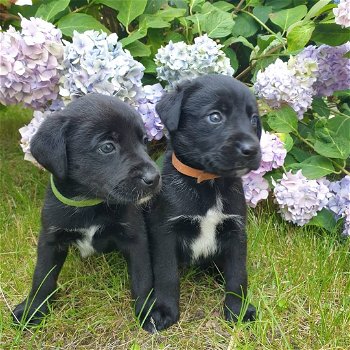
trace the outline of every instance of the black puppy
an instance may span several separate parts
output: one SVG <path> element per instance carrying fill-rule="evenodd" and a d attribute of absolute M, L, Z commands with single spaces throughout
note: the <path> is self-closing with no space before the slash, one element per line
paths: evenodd
<path fill-rule="evenodd" d="M 71 245 L 77 246 L 84 257 L 94 252 L 108 252 L 119 249 L 127 259 L 131 282 L 131 292 L 136 301 L 136 314 L 147 307 L 145 302 L 152 287 L 152 274 L 147 235 L 141 209 L 138 205 L 148 200 L 160 188 L 160 175 L 155 165 L 146 152 L 147 137 L 140 116 L 129 106 L 116 98 L 97 94 L 92 94 L 80 98 L 68 105 L 63 111 L 57 112 L 45 120 L 31 141 L 31 151 L 35 159 L 52 174 L 51 184 L 48 188 L 42 212 L 42 227 L 38 242 L 37 259 L 31 290 L 28 297 L 13 310 L 14 322 L 22 321 L 37 325 L 48 311 L 48 301 L 55 290 L 58 276 Z"/>
<path fill-rule="evenodd" d="M 175 323 L 179 317 L 179 286 L 178 267 L 181 263 L 207 265 L 213 261 L 222 272 L 226 283 L 226 295 L 224 309 L 225 318 L 230 321 L 236 320 L 241 311 L 243 300 L 247 290 L 246 256 L 247 252 L 245 227 L 246 215 L 246 205 L 240 177 L 250 171 L 259 167 L 261 156 L 259 141 L 261 130 L 256 101 L 252 94 L 246 86 L 233 78 L 221 75 L 207 75 L 182 84 L 173 92 L 164 95 L 156 107 L 157 112 L 169 131 L 170 139 L 165 157 L 162 176 L 163 182 L 162 191 L 152 205 L 148 218 L 151 238 L 151 254 L 154 278 L 154 288 L 156 303 L 144 327 L 149 331 L 165 329 Z M 255 307 L 249 305 L 243 319 L 252 320 L 255 316 Z"/>

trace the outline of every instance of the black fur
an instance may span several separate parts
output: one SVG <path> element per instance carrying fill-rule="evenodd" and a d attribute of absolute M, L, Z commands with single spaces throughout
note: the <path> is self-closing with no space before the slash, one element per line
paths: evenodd
<path fill-rule="evenodd" d="M 84 238 L 84 230 L 95 226 L 99 227 L 93 237 L 91 243 L 95 251 L 101 253 L 119 249 L 126 257 L 131 280 L 131 292 L 136 301 L 136 314 L 139 314 L 152 287 L 152 273 L 148 247 L 148 241 L 141 209 L 138 203 L 142 198 L 149 197 L 160 189 L 160 175 L 146 151 L 145 132 L 140 116 L 128 105 L 116 98 L 95 94 L 91 94 L 74 101 L 63 110 L 52 115 L 45 120 L 31 142 L 31 152 L 38 162 L 54 175 L 54 181 L 59 191 L 68 198 L 83 199 L 97 198 L 105 201 L 100 204 L 89 207 L 79 208 L 62 204 L 54 195 L 49 185 L 42 212 L 42 227 L 38 242 L 37 259 L 31 290 L 28 297 L 13 310 L 14 322 L 22 321 L 37 325 L 48 311 L 48 301 L 55 290 L 58 276 L 67 255 L 69 247 Z M 106 145 L 111 152 L 104 152 Z"/>
<path fill-rule="evenodd" d="M 247 250 L 245 229 L 246 207 L 240 176 L 259 167 L 261 156 L 259 141 L 261 130 L 256 101 L 253 95 L 245 85 L 230 77 L 219 75 L 207 75 L 182 84 L 174 91 L 163 96 L 156 109 L 169 131 L 170 137 L 162 174 L 163 187 L 161 192 L 153 203 L 148 216 L 156 303 L 144 327 L 151 332 L 164 329 L 175 323 L 179 317 L 179 283 L 178 268 L 180 264 L 194 263 L 207 266 L 214 262 L 222 272 L 226 282 L 226 295 L 224 309 L 225 318 L 230 321 L 235 320 L 240 313 L 247 288 L 246 255 Z M 214 207 L 219 199 L 222 204 L 222 214 L 231 216 L 216 226 L 216 251 L 193 261 L 193 251 L 191 246 L 200 234 L 200 217 L 204 217 L 210 208 Z M 180 161 L 191 167 L 220 175 L 220 178 L 197 184 L 196 179 L 181 174 L 171 164 L 171 155 L 173 150 Z M 251 321 L 255 316 L 255 308 L 250 304 L 243 318 Z M 216 113 L 222 118 L 222 122 L 212 123 L 209 116 Z"/>

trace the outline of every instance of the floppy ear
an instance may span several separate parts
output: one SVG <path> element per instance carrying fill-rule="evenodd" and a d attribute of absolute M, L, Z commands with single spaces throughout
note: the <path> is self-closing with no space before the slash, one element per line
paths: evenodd
<path fill-rule="evenodd" d="M 178 87 L 174 92 L 166 93 L 156 105 L 156 111 L 167 129 L 170 132 L 177 130 L 181 113 L 181 108 L 184 88 Z"/>
<path fill-rule="evenodd" d="M 30 150 L 34 158 L 47 170 L 60 179 L 64 179 L 67 174 L 67 159 L 66 150 L 65 131 L 68 121 L 63 116 L 58 113 L 54 113 L 45 119 L 32 139 L 30 145 Z"/>

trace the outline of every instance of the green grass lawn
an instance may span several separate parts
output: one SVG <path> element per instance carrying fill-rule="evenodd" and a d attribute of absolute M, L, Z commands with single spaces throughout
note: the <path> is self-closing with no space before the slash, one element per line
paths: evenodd
<path fill-rule="evenodd" d="M 36 245 L 40 221 L 40 211 L 48 175 L 24 160 L 19 145 L 18 128 L 30 120 L 31 112 L 14 108 L 0 110 L 1 188 L 0 231 L 0 349 L 174 349 L 178 350 L 189 349 L 199 350 L 210 349 L 308 349 L 350 349 L 350 269 L 349 242 L 341 242 L 337 236 L 310 227 L 300 228 L 284 223 L 270 208 L 260 208 L 250 215 L 248 231 L 249 237 L 249 296 L 258 309 L 258 320 L 251 324 L 239 324 L 231 327 L 222 320 L 223 286 L 212 277 L 194 269 L 183 271 L 181 283 L 181 316 L 178 324 L 159 334 L 150 335 L 140 329 L 133 316 L 126 265 L 118 253 L 81 259 L 76 250 L 71 252 L 59 278 L 59 294 L 50 314 L 42 325 L 35 329 L 21 330 L 12 326 L 10 314 L 11 309 L 24 298 L 29 290 L 36 257 Z"/>

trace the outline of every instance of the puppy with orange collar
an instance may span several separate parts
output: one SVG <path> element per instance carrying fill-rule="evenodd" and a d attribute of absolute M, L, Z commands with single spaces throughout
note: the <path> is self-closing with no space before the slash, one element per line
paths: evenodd
<path fill-rule="evenodd" d="M 161 192 L 153 203 L 148 216 L 154 281 L 154 294 L 156 302 L 144 326 L 150 332 L 167 328 L 179 320 L 179 285 L 178 266 L 184 264 L 208 265 L 214 263 L 222 272 L 225 279 L 226 293 L 224 308 L 225 320 L 235 321 L 241 312 L 247 289 L 247 274 L 246 270 L 247 240 L 245 231 L 246 207 L 241 177 L 250 171 L 259 167 L 261 156 L 260 143 L 261 129 L 256 101 L 253 95 L 246 86 L 233 78 L 221 75 L 208 75 L 180 84 L 176 90 L 165 95 L 155 108 L 169 132 L 169 141 L 162 174 L 163 188 Z M 255 316 L 255 308 L 250 304 L 242 319 L 246 321 L 253 320 Z"/>

